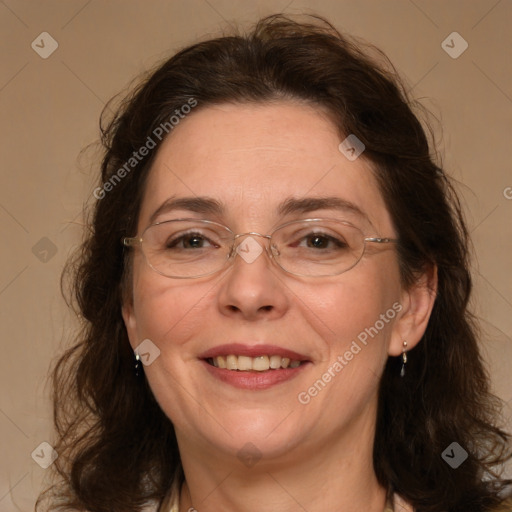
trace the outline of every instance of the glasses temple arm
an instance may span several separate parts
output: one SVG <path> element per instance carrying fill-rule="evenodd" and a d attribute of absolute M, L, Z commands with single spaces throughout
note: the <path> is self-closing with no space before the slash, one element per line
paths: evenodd
<path fill-rule="evenodd" d="M 372 237 L 368 237 L 363 240 L 366 242 L 385 243 L 398 243 L 399 239 L 389 238 Z"/>
<path fill-rule="evenodd" d="M 122 240 L 123 245 L 127 247 L 133 247 L 141 244 L 142 243 L 142 239 L 141 238 L 133 237 L 124 237 Z"/>

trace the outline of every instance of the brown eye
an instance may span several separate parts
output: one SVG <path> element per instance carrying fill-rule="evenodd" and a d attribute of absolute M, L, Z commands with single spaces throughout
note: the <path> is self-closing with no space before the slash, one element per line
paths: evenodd
<path fill-rule="evenodd" d="M 177 237 L 167 242 L 166 248 L 171 249 L 175 248 L 178 249 L 200 249 L 209 246 L 218 247 L 205 237 L 200 234 L 191 233 Z"/>
<path fill-rule="evenodd" d="M 184 248 L 201 248 L 203 247 L 206 240 L 203 237 L 195 235 L 194 236 L 186 237 L 183 238 L 183 244 Z"/>
<path fill-rule="evenodd" d="M 329 241 L 330 241 L 327 237 L 323 236 L 316 235 L 308 237 L 307 242 L 307 246 L 310 247 L 321 249 L 328 247 Z"/>
<path fill-rule="evenodd" d="M 339 239 L 329 235 L 319 234 L 311 234 L 303 238 L 306 247 L 316 249 L 342 249 L 348 247 L 348 245 L 343 239 Z M 303 243 L 298 243 L 297 246 L 303 245 Z"/>

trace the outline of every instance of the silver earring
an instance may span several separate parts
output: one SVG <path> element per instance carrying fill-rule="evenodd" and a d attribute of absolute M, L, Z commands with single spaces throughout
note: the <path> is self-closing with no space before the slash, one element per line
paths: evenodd
<path fill-rule="evenodd" d="M 403 377 L 404 377 L 405 373 L 405 366 L 407 362 L 407 342 L 405 341 L 403 341 L 402 358 L 402 366 L 400 372 L 400 376 Z"/>
<path fill-rule="evenodd" d="M 135 352 L 134 354 L 135 362 L 135 376 L 138 377 L 141 375 L 141 361 L 140 356 L 139 354 Z"/>

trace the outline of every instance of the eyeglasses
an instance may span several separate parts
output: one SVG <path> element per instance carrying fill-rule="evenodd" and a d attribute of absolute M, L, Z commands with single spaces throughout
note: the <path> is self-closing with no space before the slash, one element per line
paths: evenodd
<path fill-rule="evenodd" d="M 265 249 L 271 260 L 288 273 L 299 276 L 310 277 L 318 277 L 338 275 L 353 268 L 362 258 L 368 243 L 386 244 L 398 242 L 398 239 L 371 237 L 365 237 L 360 229 L 346 221 L 316 218 L 292 221 L 278 227 L 269 235 L 264 235 L 254 232 L 235 234 L 226 226 L 212 221 L 182 218 L 156 223 L 146 228 L 140 237 L 126 237 L 121 240 L 125 247 L 141 246 L 144 257 L 149 266 L 158 273 L 166 277 L 179 279 L 204 277 L 218 272 L 233 262 L 236 255 L 240 255 L 247 263 L 253 263 Z M 264 248 L 257 242 L 256 237 L 268 240 Z"/>

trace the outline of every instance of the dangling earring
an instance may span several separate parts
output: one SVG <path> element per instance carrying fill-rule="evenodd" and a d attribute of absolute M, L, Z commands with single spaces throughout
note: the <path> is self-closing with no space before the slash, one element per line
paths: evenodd
<path fill-rule="evenodd" d="M 405 341 L 403 341 L 402 360 L 402 366 L 400 372 L 400 376 L 403 377 L 404 377 L 405 373 L 405 366 L 407 362 L 407 350 L 406 352 L 407 346 L 407 342 Z"/>
<path fill-rule="evenodd" d="M 135 376 L 138 377 L 141 375 L 141 362 L 140 355 L 136 352 L 134 352 L 135 364 Z"/>

